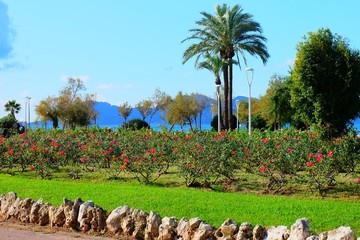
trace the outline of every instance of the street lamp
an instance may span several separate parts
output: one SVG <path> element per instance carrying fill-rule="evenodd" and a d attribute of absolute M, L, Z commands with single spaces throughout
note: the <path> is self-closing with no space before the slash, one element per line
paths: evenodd
<path fill-rule="evenodd" d="M 236 117 L 237 123 L 236 128 L 238 131 L 239 125 L 239 105 L 238 107 L 239 100 L 236 100 L 236 109 L 237 107 Z"/>
<path fill-rule="evenodd" d="M 248 85 L 248 89 L 249 93 L 248 102 L 249 107 L 248 110 L 249 110 L 248 117 L 248 125 L 249 137 L 251 137 L 251 85 L 253 80 L 254 74 L 254 70 L 251 68 L 246 68 L 246 78 Z M 251 72 L 251 77 L 249 80 L 248 73 Z"/>
<path fill-rule="evenodd" d="M 213 103 L 211 103 L 211 113 L 212 119 L 211 117 L 212 121 L 214 117 L 214 111 L 215 113 L 214 108 L 215 108 Z"/>
<path fill-rule="evenodd" d="M 217 96 L 218 112 L 218 130 L 219 134 L 221 132 L 220 115 L 220 89 L 221 85 L 220 83 L 216 83 L 216 92 Z"/>
<path fill-rule="evenodd" d="M 26 99 L 27 100 L 25 105 L 25 118 L 26 126 L 27 127 L 31 128 L 30 127 L 30 121 L 31 123 L 30 118 L 30 101 L 31 97 L 27 96 Z M 28 117 L 27 119 L 26 116 L 27 117 L 26 114 L 27 112 L 28 116 Z"/>

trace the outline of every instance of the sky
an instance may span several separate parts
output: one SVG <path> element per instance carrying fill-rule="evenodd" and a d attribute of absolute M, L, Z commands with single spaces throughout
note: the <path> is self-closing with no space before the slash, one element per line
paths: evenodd
<path fill-rule="evenodd" d="M 239 0 L 235 1 L 193 0 L 53 0 L 0 0 L 0 117 L 6 116 L 3 105 L 10 100 L 15 100 L 23 106 L 16 118 L 21 121 L 25 119 L 25 98 L 30 97 L 31 121 L 36 121 L 35 107 L 41 100 L 58 95 L 60 90 L 65 87 L 69 77 L 83 79 L 86 89 L 85 93 L 95 93 L 98 101 L 108 102 L 117 106 L 125 102 L 133 106 L 140 101 L 151 98 L 157 88 L 173 97 L 180 91 L 184 93 L 200 93 L 210 97 L 215 97 L 214 77 L 209 71 L 194 69 L 194 59 L 182 64 L 183 53 L 191 42 L 181 42 L 190 35 L 189 30 L 197 27 L 196 22 L 202 18 L 201 12 L 214 13 L 216 4 L 240 5 L 245 12 L 253 15 L 253 19 L 261 24 L 270 56 L 265 66 L 259 58 L 247 55 L 247 66 L 242 63 L 241 68 L 234 66 L 233 96 L 248 96 L 248 88 L 244 68 L 249 67 L 254 68 L 254 78 L 251 90 L 252 97 L 258 97 L 265 94 L 271 76 L 275 74 L 287 76 L 296 56 L 296 45 L 310 32 L 314 32 L 321 28 L 326 28 L 348 39 L 351 48 L 360 50 L 360 0 L 339 0 L 304 0 L 300 1 L 280 0 Z"/>

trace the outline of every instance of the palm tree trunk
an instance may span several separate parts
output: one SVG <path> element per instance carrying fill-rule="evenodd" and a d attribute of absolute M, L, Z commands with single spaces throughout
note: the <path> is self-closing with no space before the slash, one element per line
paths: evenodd
<path fill-rule="evenodd" d="M 228 120 L 229 103 L 228 100 L 228 85 L 229 87 L 228 80 L 228 65 L 226 64 L 224 64 L 223 77 L 224 75 L 224 103 L 223 124 L 225 129 L 229 129 Z"/>
<path fill-rule="evenodd" d="M 233 83 L 233 68 L 232 59 L 229 59 L 229 79 L 228 85 L 229 83 L 228 90 L 228 102 L 229 106 L 228 115 L 228 125 L 229 129 L 233 129 L 234 126 L 232 126 L 232 120 L 233 106 L 232 101 Z"/>

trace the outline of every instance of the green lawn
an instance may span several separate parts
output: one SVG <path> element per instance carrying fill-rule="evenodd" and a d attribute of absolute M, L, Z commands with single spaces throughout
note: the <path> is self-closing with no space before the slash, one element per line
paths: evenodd
<path fill-rule="evenodd" d="M 44 201 L 56 205 L 60 205 L 63 198 L 74 199 L 79 197 L 83 200 L 93 200 L 95 204 L 109 211 L 119 206 L 128 205 L 133 208 L 141 209 L 147 212 L 154 211 L 163 217 L 167 216 L 184 217 L 189 218 L 198 217 L 218 228 L 228 217 L 239 223 L 247 221 L 254 225 L 259 224 L 264 226 L 285 225 L 289 227 L 299 218 L 307 217 L 311 224 L 311 231 L 318 233 L 336 228 L 340 226 L 350 226 L 355 232 L 360 233 L 360 204 L 358 200 L 323 199 L 319 198 L 308 199 L 300 197 L 257 195 L 253 193 L 227 193 L 181 187 L 166 187 L 141 185 L 133 181 L 103 181 L 79 180 L 75 181 L 54 179 L 48 180 L 32 179 L 25 175 L 14 175 L 0 174 L 0 193 L 4 194 L 12 190 L 22 199 L 29 197 L 36 200 L 42 197 Z"/>

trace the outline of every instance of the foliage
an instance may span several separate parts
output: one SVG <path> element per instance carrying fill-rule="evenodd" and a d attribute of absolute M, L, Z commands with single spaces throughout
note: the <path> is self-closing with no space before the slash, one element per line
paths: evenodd
<path fill-rule="evenodd" d="M 152 109 L 153 102 L 150 100 L 142 100 L 141 102 L 137 103 L 135 107 L 139 111 L 143 118 L 142 120 L 145 121 L 147 117 L 151 114 L 153 110 Z"/>
<path fill-rule="evenodd" d="M 9 101 L 4 105 L 5 109 L 5 111 L 9 112 L 9 115 L 14 118 L 16 118 L 15 115 L 15 114 L 19 113 L 19 112 L 21 109 L 21 105 L 18 103 L 16 103 L 16 100 L 11 100 Z"/>
<path fill-rule="evenodd" d="M 196 119 L 199 114 L 201 119 L 201 114 L 204 110 L 207 105 L 204 97 L 200 95 L 193 94 L 189 95 L 185 95 L 181 92 L 179 92 L 168 106 L 168 110 L 167 119 L 168 123 L 172 125 L 171 130 L 176 123 L 182 126 L 188 123 L 192 131 L 194 129 L 193 124 L 196 120 Z"/>
<path fill-rule="evenodd" d="M 291 73 L 291 103 L 299 119 L 321 133 L 323 133 L 328 137 L 339 136 L 346 127 L 349 121 L 357 117 L 360 110 L 360 101 L 359 97 L 360 91 L 360 55 L 359 51 L 351 49 L 345 39 L 338 35 L 333 33 L 328 29 L 319 29 L 317 32 L 309 33 L 307 37 L 304 37 L 304 41 L 299 43 L 297 47 L 297 54 L 293 69 Z"/>
<path fill-rule="evenodd" d="M 258 103 L 259 113 L 265 121 L 266 119 L 267 127 L 274 130 L 279 129 L 286 123 L 292 122 L 293 110 L 290 105 L 291 96 L 290 93 L 290 78 L 278 75 L 273 75 L 270 80 L 268 88 L 264 96 L 261 96 Z"/>
<path fill-rule="evenodd" d="M 118 107 L 118 109 L 119 115 L 123 117 L 124 119 L 125 124 L 128 117 L 129 117 L 132 111 L 132 109 L 131 105 L 127 102 L 126 102 L 122 104 Z"/>
<path fill-rule="evenodd" d="M 139 131 L 131 131 L 121 128 L 114 130 L 108 129 L 92 128 L 90 129 L 60 130 L 46 130 L 40 129 L 0 139 L 0 165 L 3 171 L 10 173 L 19 167 L 24 171 L 28 169 L 35 172 L 42 178 L 51 178 L 54 173 L 64 172 L 72 178 L 79 179 L 84 173 L 105 173 L 110 179 L 119 179 L 122 175 L 127 174 L 142 183 L 153 183 L 161 177 L 168 175 L 170 171 L 177 174 L 186 186 L 198 186 L 216 189 L 220 186 L 224 187 L 229 182 L 238 181 L 236 172 L 251 172 L 264 178 L 268 181 L 263 187 L 265 192 L 274 193 L 279 193 L 286 187 L 299 181 L 321 195 L 325 195 L 328 191 L 337 187 L 336 180 L 340 173 L 356 176 L 359 170 L 360 148 L 360 139 L 350 131 L 341 137 L 330 140 L 324 140 L 316 134 L 310 131 L 301 131 L 290 129 L 275 131 L 254 131 L 250 139 L 245 131 L 223 132 L 198 132 L 194 133 L 161 131 L 157 133 L 145 128 Z"/>
<path fill-rule="evenodd" d="M 166 112 L 168 109 L 168 107 L 172 100 L 171 96 L 170 96 L 164 92 L 162 92 L 158 87 L 155 91 L 153 97 L 152 95 L 152 100 L 151 100 L 153 104 L 152 113 L 150 114 L 150 118 L 149 122 L 150 124 L 153 117 L 158 111 L 162 111 L 163 113 L 162 119 L 163 118 L 164 120 L 166 117 Z"/>
<path fill-rule="evenodd" d="M 140 119 L 132 119 L 127 122 L 123 124 L 123 128 L 125 129 L 134 130 L 140 130 L 144 128 L 146 129 L 150 128 L 149 124 L 145 121 Z"/>
<path fill-rule="evenodd" d="M 69 78 L 66 86 L 60 92 L 59 97 L 48 97 L 44 100 L 41 100 L 39 104 L 34 108 L 41 121 L 45 123 L 48 121 L 52 121 L 53 128 L 57 128 L 59 125 L 59 120 L 61 121 L 63 128 L 74 128 L 78 126 L 88 126 L 91 122 L 95 121 L 98 115 L 94 108 L 95 102 L 95 94 L 88 94 L 83 96 L 78 92 L 86 90 L 85 86 L 81 79 Z"/>
<path fill-rule="evenodd" d="M 25 129 L 24 128 L 24 127 L 20 125 L 16 119 L 10 115 L 0 118 L 0 135 L 8 136 L 15 133 L 23 133 Z"/>
<path fill-rule="evenodd" d="M 231 129 L 233 125 L 231 120 L 232 110 L 232 92 L 233 66 L 234 62 L 233 58 L 239 52 L 246 66 L 245 52 L 253 56 L 259 56 L 265 64 L 269 56 L 265 45 L 266 39 L 262 34 L 262 29 L 259 23 L 253 20 L 253 16 L 245 12 L 238 4 L 231 8 L 225 4 L 221 6 L 216 5 L 214 15 L 204 12 L 201 13 L 203 18 L 195 23 L 200 27 L 190 30 L 192 35 L 182 41 L 193 40 L 198 41 L 190 45 L 185 51 L 183 57 L 183 63 L 187 62 L 190 58 L 196 56 L 195 65 L 196 67 L 200 58 L 204 57 L 211 60 L 218 55 L 223 61 L 224 91 L 225 98 L 224 101 L 224 117 L 225 129 Z M 216 82 L 220 82 L 217 76 L 219 72 L 211 65 L 211 71 L 215 72 Z M 238 56 L 238 63 L 240 64 Z"/>

